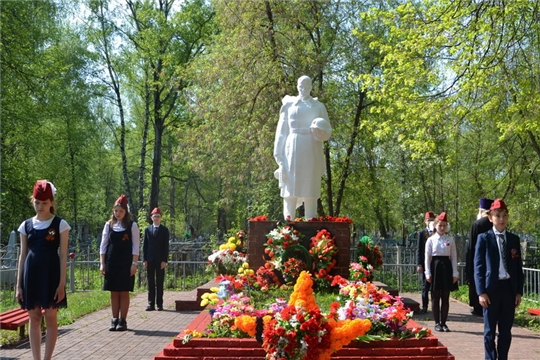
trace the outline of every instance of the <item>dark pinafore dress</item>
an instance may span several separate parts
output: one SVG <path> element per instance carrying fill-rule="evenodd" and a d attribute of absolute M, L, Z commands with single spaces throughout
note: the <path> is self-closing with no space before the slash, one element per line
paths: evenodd
<path fill-rule="evenodd" d="M 105 257 L 105 273 L 103 290 L 119 292 L 130 291 L 134 291 L 135 276 L 131 276 L 131 267 L 133 259 L 132 250 L 132 235 L 131 230 L 133 222 L 130 222 L 128 229 L 118 232 L 114 231 L 111 225 L 109 228 L 109 242 L 107 246 L 107 251 Z"/>
<path fill-rule="evenodd" d="M 63 308 L 67 307 L 67 296 L 61 301 L 57 303 L 54 297 L 60 281 L 60 260 L 58 252 L 60 245 L 60 223 L 62 219 L 56 215 L 48 228 L 40 230 L 33 228 L 32 219 L 25 220 L 25 229 L 27 237 L 28 251 L 24 264 L 23 280 L 22 284 L 23 296 L 23 300 L 20 304 L 22 309 L 31 310 L 37 308 Z"/>

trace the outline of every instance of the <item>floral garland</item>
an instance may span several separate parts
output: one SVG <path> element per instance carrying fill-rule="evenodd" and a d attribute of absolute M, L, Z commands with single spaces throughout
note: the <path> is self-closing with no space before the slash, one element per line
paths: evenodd
<path fill-rule="evenodd" d="M 299 276 L 302 271 L 307 270 L 307 264 L 303 261 L 292 257 L 285 261 L 282 265 L 284 270 L 283 272 L 286 283 L 291 283 L 295 281 Z"/>
<path fill-rule="evenodd" d="M 279 225 L 268 234 L 267 235 L 267 242 L 264 244 L 265 248 L 265 252 L 272 260 L 280 258 L 284 251 L 284 250 L 293 245 L 298 244 L 303 236 L 299 231 L 295 229 L 286 222 L 282 225 Z"/>
<path fill-rule="evenodd" d="M 280 273 L 276 270 L 274 268 L 272 264 L 267 261 L 264 266 L 259 267 L 259 268 L 256 272 L 256 280 L 258 285 L 259 285 L 261 290 L 267 290 L 271 287 L 276 286 L 278 287 L 284 284 L 284 281 Z"/>
<path fill-rule="evenodd" d="M 326 216 L 314 217 L 309 219 L 301 218 L 295 218 L 294 221 L 297 222 L 307 221 L 310 222 L 320 222 L 324 221 L 331 222 L 340 222 L 347 223 L 351 224 L 353 220 L 347 217 L 337 217 L 328 215 Z M 261 215 L 249 219 L 250 222 L 267 221 L 269 221 L 268 217 L 263 215 Z M 290 221 L 294 220 L 289 217 L 286 221 Z"/>
<path fill-rule="evenodd" d="M 333 238 L 328 230 L 324 229 L 318 232 L 311 240 L 311 244 L 309 252 L 314 259 L 315 265 L 315 276 L 320 279 L 327 279 L 330 283 L 333 278 L 327 274 L 334 268 L 337 262 L 335 258 L 339 250 L 335 243 L 335 239 Z"/>

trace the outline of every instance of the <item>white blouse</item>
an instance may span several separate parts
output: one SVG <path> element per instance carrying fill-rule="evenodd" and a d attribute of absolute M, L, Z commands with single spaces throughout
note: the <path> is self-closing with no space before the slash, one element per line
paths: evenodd
<path fill-rule="evenodd" d="M 139 255 L 140 239 L 140 232 L 137 223 L 133 222 L 131 230 L 132 236 L 132 255 Z M 109 242 L 109 236 L 110 226 L 108 221 L 105 225 L 102 234 L 102 238 L 100 246 L 100 254 L 106 254 L 108 242 Z M 120 232 L 125 230 L 121 222 L 116 222 L 113 226 L 113 230 L 116 232 Z"/>
<path fill-rule="evenodd" d="M 453 237 L 446 234 L 442 236 L 435 232 L 426 242 L 425 249 L 425 274 L 426 278 L 431 278 L 431 261 L 433 256 L 448 256 L 452 264 L 453 273 L 453 277 L 458 277 L 459 275 L 457 264 L 457 254 L 456 245 Z"/>
<path fill-rule="evenodd" d="M 32 227 L 37 230 L 41 230 L 46 229 L 50 226 L 55 217 L 54 215 L 51 219 L 44 221 L 39 220 L 35 217 L 32 218 Z M 62 219 L 60 223 L 59 228 L 60 233 L 62 233 L 67 230 L 71 229 L 70 225 L 63 219 Z M 25 222 L 27 221 L 23 221 L 20 225 L 18 229 L 19 234 L 27 235 L 26 233 Z"/>

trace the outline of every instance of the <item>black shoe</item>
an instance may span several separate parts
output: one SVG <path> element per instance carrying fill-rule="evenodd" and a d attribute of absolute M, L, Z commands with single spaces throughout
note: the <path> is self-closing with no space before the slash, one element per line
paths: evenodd
<path fill-rule="evenodd" d="M 443 327 L 439 324 L 436 324 L 435 327 L 435 331 L 443 332 L 441 331 L 443 331 Z"/>
<path fill-rule="evenodd" d="M 118 318 L 114 318 L 111 320 L 111 324 L 109 328 L 109 331 L 116 331 L 117 326 L 119 322 L 119 319 Z"/>
<path fill-rule="evenodd" d="M 419 312 L 419 314 L 426 314 L 427 312 L 427 308 L 422 308 Z"/>
<path fill-rule="evenodd" d="M 450 330 L 446 324 L 445 324 L 443 325 L 442 326 L 442 331 L 446 332 L 450 332 Z"/>
<path fill-rule="evenodd" d="M 163 307 L 162 306 L 158 306 L 157 309 L 159 311 L 163 311 Z"/>
<path fill-rule="evenodd" d="M 116 327 L 116 331 L 126 331 L 127 329 L 127 323 L 125 319 L 119 318 L 118 321 L 118 325 Z"/>
<path fill-rule="evenodd" d="M 146 311 L 153 311 L 155 310 L 154 306 L 149 305 L 146 307 Z"/>

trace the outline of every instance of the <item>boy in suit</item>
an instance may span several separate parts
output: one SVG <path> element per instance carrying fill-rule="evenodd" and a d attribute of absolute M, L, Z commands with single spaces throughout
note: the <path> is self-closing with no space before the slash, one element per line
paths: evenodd
<path fill-rule="evenodd" d="M 470 313 L 477 316 L 483 316 L 483 309 L 478 302 L 478 297 L 474 282 L 474 256 L 478 235 L 492 229 L 493 225 L 490 221 L 488 217 L 489 210 L 493 202 L 493 199 L 481 198 L 480 201 L 477 219 L 471 226 L 469 242 L 466 255 L 466 278 L 468 283 L 469 295 L 469 304 L 472 308 Z"/>
<path fill-rule="evenodd" d="M 165 273 L 165 268 L 167 264 L 169 251 L 169 229 L 161 224 L 162 213 L 157 206 L 151 213 L 152 225 L 146 227 L 144 234 L 143 251 L 143 262 L 144 266 L 147 271 L 148 293 L 148 305 L 145 311 L 154 311 L 157 304 L 157 311 L 163 311 L 163 292 Z"/>
<path fill-rule="evenodd" d="M 426 280 L 424 271 L 425 251 L 425 244 L 428 238 L 430 237 L 433 230 L 429 228 L 429 223 L 434 221 L 435 217 L 433 212 L 425 212 L 424 222 L 426 227 L 418 233 L 417 250 L 417 272 L 421 275 L 422 287 L 422 307 L 420 310 L 420 314 L 426 314 L 429 303 L 428 295 L 430 290 L 430 284 Z"/>
<path fill-rule="evenodd" d="M 494 359 L 507 360 L 511 341 L 511 330 L 514 320 L 515 310 L 520 304 L 523 291 L 524 277 L 520 241 L 519 237 L 506 230 L 509 215 L 506 205 L 502 199 L 496 199 L 491 206 L 488 216 L 494 227 L 478 236 L 474 259 L 474 277 L 476 289 L 479 299 L 479 304 L 483 307 L 484 327 L 484 337 L 485 359 L 496 360 Z M 495 335 L 498 327 L 499 334 L 497 345 L 495 347 Z"/>

